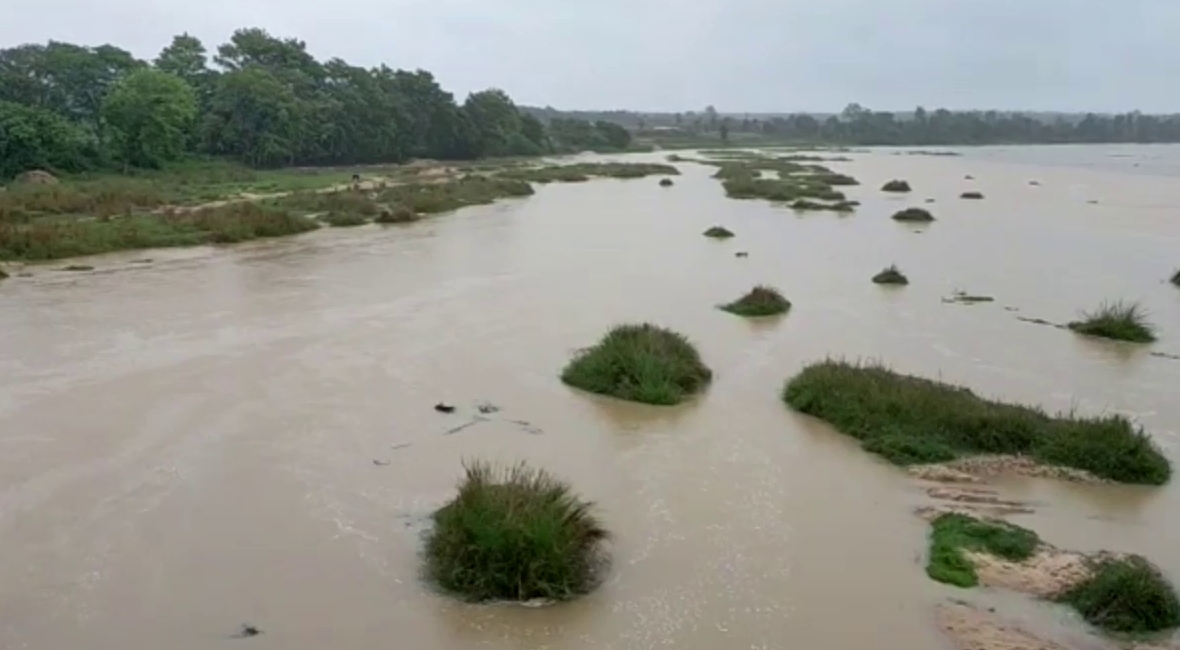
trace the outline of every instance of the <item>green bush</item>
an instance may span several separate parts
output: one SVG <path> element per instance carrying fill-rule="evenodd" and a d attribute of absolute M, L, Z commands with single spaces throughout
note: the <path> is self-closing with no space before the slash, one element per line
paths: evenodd
<path fill-rule="evenodd" d="M 502 600 L 523 601 L 537 598 L 563 600 L 590 591 L 598 582 L 607 557 L 600 546 L 610 535 L 591 511 L 593 505 L 574 496 L 570 486 L 541 470 L 522 464 L 500 469 L 479 461 L 467 466 L 456 497 L 433 514 L 434 526 L 427 539 L 425 553 L 427 576 L 443 589 L 472 601 Z"/>
<path fill-rule="evenodd" d="M 959 514 L 947 513 L 932 521 L 928 562 L 926 570 L 929 577 L 937 581 L 964 588 L 975 587 L 979 582 L 973 563 L 963 554 L 964 550 L 988 553 L 1010 561 L 1019 562 L 1032 557 L 1040 543 L 1038 536 L 1033 531 L 1002 522 L 985 521 Z"/>
<path fill-rule="evenodd" d="M 1060 596 L 1059 600 L 1072 606 L 1091 624 L 1110 631 L 1125 633 L 1149 633 L 1180 627 L 1180 603 L 1174 590 L 1156 567 L 1140 556 L 1130 556 L 1125 558 L 1105 560 L 1096 567 L 1093 576 Z"/>
<path fill-rule="evenodd" d="M 734 236 L 733 232 L 721 226 L 712 226 L 703 233 L 705 237 L 716 238 L 730 238 Z"/>
<path fill-rule="evenodd" d="M 882 186 L 882 191 L 889 192 L 895 192 L 899 193 L 911 191 L 911 187 L 907 181 L 894 179 L 887 182 Z"/>
<path fill-rule="evenodd" d="M 908 285 L 908 279 L 896 265 L 890 265 L 881 271 L 872 278 L 872 282 L 877 284 Z"/>
<path fill-rule="evenodd" d="M 786 313 L 791 307 L 791 303 L 775 288 L 763 285 L 758 285 L 740 298 L 730 303 L 721 306 L 720 309 L 739 316 L 752 317 L 772 316 Z"/>
<path fill-rule="evenodd" d="M 1170 281 L 1171 283 L 1179 287 L 1180 287 L 1180 268 L 1171 276 Z"/>
<path fill-rule="evenodd" d="M 1081 313 L 1081 320 L 1068 323 L 1068 328 L 1081 334 L 1129 342 L 1148 343 L 1156 340 L 1155 327 L 1147 318 L 1146 313 L 1139 304 L 1118 301 L 1102 303 L 1096 310 Z"/>
<path fill-rule="evenodd" d="M 914 207 L 910 207 L 895 213 L 891 219 L 904 222 L 930 222 L 935 220 L 929 211 L 922 208 Z"/>
<path fill-rule="evenodd" d="M 703 362 L 697 350 L 686 337 L 670 330 L 647 323 L 615 326 L 594 346 L 578 353 L 564 369 L 561 376 L 563 382 L 579 389 L 631 401 L 657 405 L 671 405 L 679 403 L 706 386 L 712 380 L 712 372 Z"/>
<path fill-rule="evenodd" d="M 980 398 L 968 389 L 898 373 L 878 364 L 865 365 L 829 360 L 810 365 L 785 384 L 782 399 L 795 410 L 822 419 L 840 431 L 861 440 L 866 449 L 898 464 L 942 462 L 955 458 L 986 454 L 1023 455 L 1046 464 L 1083 470 L 1103 478 L 1126 483 L 1161 485 L 1170 479 L 1171 466 L 1147 434 L 1122 415 L 1081 417 L 1070 414 L 1051 416 L 1033 407 L 1000 403 Z"/>
<path fill-rule="evenodd" d="M 659 181 L 659 185 L 662 187 L 670 187 L 674 185 L 674 181 L 669 178 L 664 178 Z"/>
<path fill-rule="evenodd" d="M 390 208 L 382 210 L 381 214 L 375 219 L 375 223 L 386 224 L 410 223 L 418 220 L 418 217 L 411 208 L 401 205 L 395 205 Z"/>

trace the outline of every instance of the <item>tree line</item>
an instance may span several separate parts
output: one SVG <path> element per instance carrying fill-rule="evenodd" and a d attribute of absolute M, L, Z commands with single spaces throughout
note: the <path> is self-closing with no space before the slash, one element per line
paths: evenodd
<path fill-rule="evenodd" d="M 221 156 L 255 167 L 394 163 L 416 158 L 455 160 L 587 150 L 625 150 L 631 143 L 630 131 L 612 122 L 569 119 L 543 121 L 519 109 L 506 93 L 495 88 L 469 94 L 461 104 L 426 71 L 393 69 L 384 65 L 366 69 L 336 58 L 318 62 L 300 40 L 276 37 L 259 28 L 240 29 L 211 56 L 198 38 L 180 34 L 151 61 L 137 60 L 130 52 L 111 45 L 90 47 L 55 41 L 0 49 L 0 178 L 31 169 L 74 172 L 105 168 L 156 168 L 192 155 Z"/>
<path fill-rule="evenodd" d="M 875 111 L 853 103 L 838 114 L 803 113 L 750 115 L 723 114 L 710 105 L 701 111 L 677 113 L 650 113 L 623 111 L 583 111 L 563 112 L 550 108 L 522 107 L 542 120 L 558 115 L 580 119 L 607 120 L 621 124 L 639 135 L 653 137 L 670 134 L 724 136 L 743 134 L 793 142 L 856 145 L 861 146 L 1025 144 L 1100 143 L 1180 143 L 1180 114 L 1152 115 L 1134 111 L 1116 114 L 1079 114 L 990 111 L 951 111 L 946 109 L 928 110 L 922 107 L 906 112 Z"/>

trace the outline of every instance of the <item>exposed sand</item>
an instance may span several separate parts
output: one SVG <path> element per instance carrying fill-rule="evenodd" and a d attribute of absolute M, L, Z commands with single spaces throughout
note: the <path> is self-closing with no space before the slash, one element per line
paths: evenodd
<path fill-rule="evenodd" d="M 997 615 L 965 604 L 955 603 L 947 603 L 938 606 L 936 610 L 936 619 L 940 630 L 950 638 L 958 650 L 1074 650 L 1058 643 L 1041 638 L 1006 622 Z"/>
<path fill-rule="evenodd" d="M 1002 475 L 1015 475 L 1091 483 L 1110 483 L 1108 481 L 1082 470 L 1041 464 L 1028 457 L 1004 455 L 984 455 L 965 458 L 945 463 L 913 466 L 906 469 L 911 475 L 921 479 L 942 482 L 954 482 L 977 483 L 986 478 Z"/>

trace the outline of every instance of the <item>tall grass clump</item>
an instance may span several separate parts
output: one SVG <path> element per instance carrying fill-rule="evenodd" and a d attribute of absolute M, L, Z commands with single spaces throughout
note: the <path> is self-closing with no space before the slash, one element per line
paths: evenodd
<path fill-rule="evenodd" d="M 926 571 L 928 576 L 937 581 L 964 588 L 975 587 L 978 583 L 978 577 L 973 564 L 962 551 L 985 552 L 1010 561 L 1019 562 L 1032 557 L 1041 542 L 1035 532 L 1015 525 L 997 521 L 985 521 L 961 514 L 947 513 L 932 521 L 929 555 Z"/>
<path fill-rule="evenodd" d="M 786 313 L 791 308 L 791 304 L 777 289 L 764 285 L 758 285 L 740 298 L 727 304 L 719 306 L 722 310 L 736 315 L 748 317 L 757 317 L 778 315 Z"/>
<path fill-rule="evenodd" d="M 659 185 L 662 187 L 671 187 L 674 185 L 674 181 L 669 178 L 664 178 L 659 181 Z"/>
<path fill-rule="evenodd" d="M 1137 303 L 1116 301 L 1102 303 L 1097 309 L 1080 313 L 1082 319 L 1068 323 L 1068 328 L 1081 334 L 1123 341 L 1142 343 L 1149 343 L 1156 340 L 1155 326 L 1147 319 L 1146 311 Z"/>
<path fill-rule="evenodd" d="M 960 196 L 960 198 L 965 199 L 972 199 L 976 200 L 983 199 L 984 195 L 978 191 L 969 191 L 963 192 Z"/>
<path fill-rule="evenodd" d="M 1177 269 L 1173 275 L 1171 276 L 1170 281 L 1173 285 L 1180 287 L 1180 269 Z"/>
<path fill-rule="evenodd" d="M 592 512 L 592 504 L 577 497 L 567 483 L 523 463 L 501 468 L 479 461 L 465 465 L 465 474 L 458 487 L 458 495 L 433 514 L 434 525 L 425 544 L 426 575 L 442 589 L 471 601 L 505 600 L 520 601 L 535 599 L 565 600 L 590 591 L 598 584 L 607 559 L 601 545 L 610 535 Z"/>
<path fill-rule="evenodd" d="M 1089 622 L 1099 628 L 1119 633 L 1150 633 L 1180 627 L 1180 602 L 1174 589 L 1158 569 L 1142 556 L 1132 556 L 1104 560 L 1094 567 L 1093 576 L 1059 596 L 1058 600 L 1072 606 Z"/>
<path fill-rule="evenodd" d="M 411 223 L 418 220 L 417 214 L 411 209 L 402 205 L 394 205 L 389 208 L 382 210 L 381 214 L 374 219 L 374 223 L 385 224 Z"/>
<path fill-rule="evenodd" d="M 529 182 L 516 179 L 468 175 L 452 181 L 437 183 L 409 183 L 392 186 L 379 193 L 377 201 L 381 203 L 404 205 L 417 213 L 431 214 L 455 210 L 466 206 L 490 204 L 501 198 L 524 197 L 535 193 Z"/>
<path fill-rule="evenodd" d="M 734 233 L 726 228 L 719 226 L 712 226 L 703 233 L 706 237 L 722 239 L 734 237 Z"/>
<path fill-rule="evenodd" d="M 712 372 L 704 363 L 692 343 L 683 335 L 655 325 L 646 323 L 614 326 L 596 345 L 579 352 L 562 371 L 561 380 L 569 385 L 590 392 L 653 405 L 674 405 L 686 399 L 706 386 L 712 380 Z"/>
<path fill-rule="evenodd" d="M 369 222 L 365 217 L 359 214 L 346 212 L 342 213 L 336 212 L 332 212 L 321 217 L 322 221 L 333 227 L 354 227 L 364 225 Z"/>
<path fill-rule="evenodd" d="M 908 222 L 931 222 L 935 220 L 933 216 L 929 211 L 922 208 L 914 207 L 909 207 L 894 214 L 891 218 L 897 221 Z"/>
<path fill-rule="evenodd" d="M 911 191 L 911 187 L 907 181 L 895 179 L 887 182 L 882 186 L 881 191 L 901 193 Z"/>
<path fill-rule="evenodd" d="M 908 279 L 900 269 L 894 264 L 892 264 L 873 276 L 872 282 L 877 284 L 904 285 L 908 285 Z"/>
<path fill-rule="evenodd" d="M 828 359 L 808 366 L 785 384 L 782 397 L 791 408 L 826 421 L 840 431 L 861 440 L 865 449 L 898 464 L 937 463 L 968 456 L 990 454 L 1022 455 L 1047 465 L 1076 468 L 1113 481 L 1137 484 L 1164 485 L 1171 477 L 1171 464 L 1145 432 L 1120 414 L 1086 417 L 1070 413 L 1051 416 L 1037 408 L 987 400 L 964 388 L 895 372 L 879 364 L 860 364 Z"/>

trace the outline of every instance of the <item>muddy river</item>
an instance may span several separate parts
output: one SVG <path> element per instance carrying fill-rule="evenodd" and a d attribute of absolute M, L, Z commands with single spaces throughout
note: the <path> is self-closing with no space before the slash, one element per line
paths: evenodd
<path fill-rule="evenodd" d="M 902 371 L 941 377 L 993 396 L 1064 409 L 1131 413 L 1180 463 L 1180 362 L 1148 353 L 1180 354 L 1180 290 L 1164 281 L 1180 264 L 1180 183 L 1133 166 L 1134 156 L 1180 160 L 1180 147 L 1082 148 L 1024 156 L 1019 149 L 954 157 L 861 154 L 831 167 L 863 181 L 849 193 L 864 203 L 853 216 L 793 212 L 761 202 L 728 200 L 708 167 L 683 162 L 675 188 L 659 188 L 655 179 L 541 186 L 534 197 L 465 210 L 405 227 L 340 229 L 238 247 L 139 252 L 93 258 L 94 273 L 69 274 L 44 267 L 0 286 L 0 648 L 194 650 L 238 643 L 257 650 L 463 649 L 642 650 L 945 648 L 932 608 L 949 597 L 966 597 L 1082 647 L 1095 641 L 1067 610 L 1000 593 L 959 591 L 930 581 L 922 570 L 927 525 L 911 511 L 929 500 L 921 485 L 818 422 L 789 412 L 778 398 L 784 379 L 825 355 L 880 358 Z M 421 537 L 430 512 L 451 496 L 465 458 L 532 461 L 564 477 L 595 502 L 615 535 L 611 576 L 593 595 L 558 607 L 471 606 L 434 594 L 419 579 Z M 1062 547 L 1142 552 L 1180 582 L 1180 488 L 1097 487 L 1029 479 L 999 481 L 1002 496 L 1029 502 L 1036 513 L 1012 518 Z M 611 324 L 640 319 L 668 325 L 694 339 L 717 378 L 695 403 L 671 409 L 629 405 L 574 392 L 556 379 L 574 349 L 593 343 Z M 1061 322 L 1109 297 L 1141 300 L 1160 329 L 1160 343 L 1132 349 L 1017 320 L 1018 316 Z M 775 323 L 751 323 L 714 309 L 758 283 L 778 285 L 795 307 Z M 930 197 L 937 222 L 920 229 L 892 222 L 890 213 Z M 869 282 L 870 275 L 896 261 L 912 284 L 892 292 Z M 941 302 L 957 289 L 994 296 L 997 301 L 970 306 Z M 877 190 L 889 178 L 907 178 L 916 191 L 908 198 Z M 711 225 L 725 225 L 738 236 L 722 243 L 700 236 Z M 249 639 L 230 638 L 248 621 L 264 633 Z M 983 202 L 958 199 L 970 187 L 987 195 Z M 449 416 L 432 410 L 441 399 L 459 407 Z"/>

